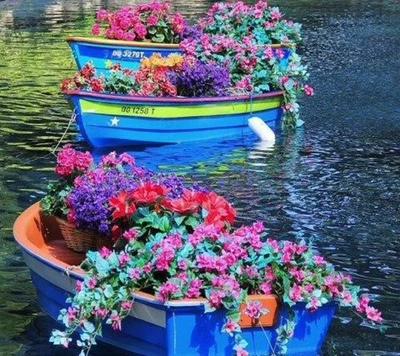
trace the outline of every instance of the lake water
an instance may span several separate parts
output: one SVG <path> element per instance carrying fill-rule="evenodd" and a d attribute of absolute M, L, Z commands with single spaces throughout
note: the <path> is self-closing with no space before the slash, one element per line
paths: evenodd
<path fill-rule="evenodd" d="M 302 117 L 306 124 L 294 134 L 280 134 L 273 148 L 263 147 L 252 137 L 190 145 L 171 146 L 167 149 L 153 148 L 131 151 L 139 162 L 160 170 L 176 171 L 191 176 L 210 186 L 233 202 L 239 213 L 240 223 L 260 219 L 266 222 L 272 234 L 279 238 L 292 237 L 299 234 L 313 238 L 317 249 L 339 268 L 353 275 L 356 283 L 375 296 L 390 328 L 384 336 L 364 325 L 353 313 L 341 310 L 332 324 L 324 349 L 324 355 L 400 355 L 400 61 L 400 7 L 397 0 L 283 0 L 276 3 L 286 15 L 303 24 L 305 44 L 304 53 L 310 67 L 311 83 L 316 89 L 316 96 L 302 101 Z M 51 153 L 67 127 L 71 111 L 59 92 L 58 86 L 61 79 L 71 74 L 75 69 L 69 49 L 64 39 L 68 35 L 87 35 L 92 15 L 99 7 L 114 8 L 128 1 L 28 0 L 0 0 L 0 355 L 76 355 L 77 351 L 52 348 L 47 341 L 54 323 L 40 311 L 36 302 L 35 291 L 18 247 L 12 238 L 12 225 L 17 214 L 42 197 L 48 180 L 53 179 L 54 157 Z M 202 13 L 213 2 L 202 0 L 171 1 L 177 11 L 194 16 Z M 73 142 L 77 148 L 87 148 L 74 127 L 68 130 L 63 142 Z M 94 350 L 93 355 L 123 355 L 120 351 L 102 346 Z"/>

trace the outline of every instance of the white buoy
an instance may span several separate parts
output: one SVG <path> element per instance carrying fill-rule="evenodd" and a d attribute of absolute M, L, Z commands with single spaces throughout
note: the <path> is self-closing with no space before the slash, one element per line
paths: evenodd
<path fill-rule="evenodd" d="M 257 117 L 251 117 L 248 121 L 249 128 L 258 136 L 260 140 L 265 141 L 271 142 L 272 144 L 275 143 L 275 135 L 273 131 L 271 129 L 261 118 Z"/>

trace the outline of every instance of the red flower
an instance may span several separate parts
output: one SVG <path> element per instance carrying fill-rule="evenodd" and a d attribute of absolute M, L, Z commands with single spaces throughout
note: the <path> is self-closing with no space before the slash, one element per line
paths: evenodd
<path fill-rule="evenodd" d="M 68 78 L 64 79 L 61 83 L 60 88 L 61 86 L 61 91 L 63 91 L 70 90 L 74 88 L 74 83 L 73 83 L 71 78 Z"/>
<path fill-rule="evenodd" d="M 225 222 L 233 223 L 236 215 L 235 209 L 222 197 L 218 195 L 214 192 L 210 192 L 201 196 L 201 205 L 208 213 L 205 219 L 205 224 L 212 224 L 218 227 L 222 228 L 225 224 Z"/>
<path fill-rule="evenodd" d="M 156 202 L 162 198 L 168 192 L 168 188 L 162 185 L 151 183 L 153 182 L 147 182 L 142 185 L 130 193 L 130 197 L 137 203 L 152 203 Z"/>
<path fill-rule="evenodd" d="M 120 192 L 117 196 L 109 198 L 109 203 L 111 207 L 111 209 L 115 209 L 114 210 L 112 214 L 112 217 L 115 221 L 115 219 L 128 217 L 133 214 L 136 210 L 136 206 L 131 202 L 129 201 L 127 192 L 123 191 L 124 192 Z"/>
<path fill-rule="evenodd" d="M 103 84 L 100 79 L 96 78 L 92 78 L 90 81 L 90 85 L 91 89 L 95 92 L 99 92 L 103 90 L 104 88 Z"/>
<path fill-rule="evenodd" d="M 90 62 L 84 65 L 80 71 L 80 73 L 85 79 L 89 79 L 93 77 L 95 73 L 95 69 Z"/>
<path fill-rule="evenodd" d="M 197 202 L 193 201 L 188 201 L 184 199 L 180 198 L 181 199 L 175 199 L 167 200 L 163 201 L 161 205 L 170 210 L 176 212 L 183 214 L 188 214 L 195 213 L 198 211 L 199 205 Z"/>

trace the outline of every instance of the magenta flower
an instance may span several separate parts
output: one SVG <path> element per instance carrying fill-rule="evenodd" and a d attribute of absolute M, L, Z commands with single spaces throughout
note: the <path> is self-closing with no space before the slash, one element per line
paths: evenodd
<path fill-rule="evenodd" d="M 253 319 L 257 319 L 261 317 L 264 312 L 262 308 L 262 304 L 258 301 L 248 301 L 244 310 L 244 313 L 248 316 Z"/>
<path fill-rule="evenodd" d="M 314 94 L 314 89 L 310 86 L 306 84 L 304 85 L 304 89 L 303 89 L 305 94 L 309 96 L 313 96 Z"/>
<path fill-rule="evenodd" d="M 365 310 L 365 311 L 367 318 L 378 323 L 381 323 L 383 320 L 381 316 L 381 312 L 377 310 L 377 309 L 373 307 L 367 306 Z"/>

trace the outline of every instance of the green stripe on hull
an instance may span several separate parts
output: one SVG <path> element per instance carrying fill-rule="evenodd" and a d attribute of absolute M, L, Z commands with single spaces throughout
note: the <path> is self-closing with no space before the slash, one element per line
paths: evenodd
<path fill-rule="evenodd" d="M 260 100 L 250 101 L 211 103 L 212 104 L 189 105 L 177 104 L 179 105 L 162 105 L 140 104 L 103 103 L 81 99 L 80 102 L 82 113 L 92 113 L 116 116 L 131 116 L 153 118 L 180 118 L 202 116 L 213 116 L 239 114 L 251 112 L 255 113 L 260 111 L 277 108 L 281 105 L 281 97 L 273 97 Z"/>

